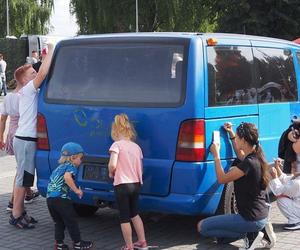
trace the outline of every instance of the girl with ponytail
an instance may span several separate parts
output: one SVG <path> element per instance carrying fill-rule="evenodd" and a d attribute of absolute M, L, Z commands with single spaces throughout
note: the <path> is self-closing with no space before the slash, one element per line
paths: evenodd
<path fill-rule="evenodd" d="M 239 214 L 233 214 L 214 216 L 200 221 L 197 226 L 198 231 L 203 235 L 211 237 L 215 237 L 221 242 L 229 243 L 239 239 L 244 238 L 245 246 L 239 249 L 255 249 L 263 239 L 270 245 L 274 245 L 275 237 L 274 232 L 269 228 L 265 228 L 267 222 L 268 212 L 268 207 L 266 203 L 266 197 L 265 190 L 268 184 L 268 165 L 258 140 L 258 130 L 254 124 L 250 123 L 241 123 L 236 130 L 236 134 L 233 132 L 231 123 L 225 123 L 224 128 L 228 133 L 238 159 L 233 162 L 233 166 L 226 174 L 221 164 L 220 155 L 220 143 L 213 142 L 210 147 L 210 151 L 214 158 L 216 176 L 219 183 L 225 184 L 233 181 L 237 206 Z M 261 229 L 265 232 L 260 232 Z"/>
<path fill-rule="evenodd" d="M 134 249 L 147 250 L 148 248 L 146 241 L 143 223 L 138 213 L 138 204 L 140 189 L 143 182 L 142 177 L 142 160 L 143 156 L 141 148 L 135 143 L 136 133 L 133 126 L 129 120 L 127 114 L 120 114 L 115 116 L 114 121 L 112 125 L 111 136 L 114 141 L 109 150 L 110 155 L 109 166 L 109 174 L 110 178 L 114 178 L 114 183 L 113 181 L 115 196 L 120 214 L 120 219 L 121 229 L 125 242 L 125 246 L 120 249 L 125 250 L 132 250 Z M 132 243 L 132 230 L 130 222 L 132 222 L 138 238 L 138 242 Z"/>

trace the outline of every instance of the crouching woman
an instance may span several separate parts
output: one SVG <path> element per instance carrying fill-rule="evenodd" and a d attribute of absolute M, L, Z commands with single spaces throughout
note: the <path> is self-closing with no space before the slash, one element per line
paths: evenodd
<path fill-rule="evenodd" d="M 222 167 L 220 159 L 220 145 L 214 141 L 209 149 L 214 158 L 216 176 L 219 183 L 225 184 L 233 181 L 237 205 L 239 214 L 218 215 L 201 220 L 197 225 L 198 231 L 204 236 L 217 238 L 218 243 L 229 243 L 239 239 L 244 239 L 245 245 L 242 249 L 254 249 L 261 241 L 264 235 L 260 230 L 264 228 L 267 221 L 268 213 L 268 208 L 266 204 L 265 190 L 268 184 L 268 165 L 266 161 L 261 147 L 258 141 L 258 131 L 254 124 L 250 123 L 242 123 L 237 127 L 235 136 L 230 123 L 224 123 L 224 129 L 230 134 L 230 138 L 233 144 L 234 149 L 239 159 L 229 171 L 225 173 Z"/>

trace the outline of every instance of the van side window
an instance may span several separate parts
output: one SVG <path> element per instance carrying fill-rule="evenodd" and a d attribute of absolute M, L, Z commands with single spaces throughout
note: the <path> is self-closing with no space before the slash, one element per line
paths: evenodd
<path fill-rule="evenodd" d="M 225 46 L 207 47 L 208 59 L 208 85 L 209 91 L 208 95 L 209 106 L 215 106 L 236 105 L 256 103 L 256 89 L 252 79 L 253 73 L 253 59 L 251 47 Z"/>
<path fill-rule="evenodd" d="M 297 88 L 294 65 L 293 61 L 292 52 L 288 49 L 264 48 L 255 47 L 253 48 L 257 87 L 258 99 L 259 104 L 260 103 L 285 102 L 290 101 L 297 101 Z"/>
<path fill-rule="evenodd" d="M 46 95 L 49 102 L 66 103 L 76 103 L 96 105 L 127 106 L 146 107 L 174 107 L 182 104 L 185 97 L 186 68 L 187 60 L 187 50 L 188 46 L 186 40 L 180 40 L 173 43 L 159 42 L 138 42 L 132 41 L 118 42 L 91 44 L 85 44 L 62 46 L 56 56 L 53 69 L 51 73 Z"/>

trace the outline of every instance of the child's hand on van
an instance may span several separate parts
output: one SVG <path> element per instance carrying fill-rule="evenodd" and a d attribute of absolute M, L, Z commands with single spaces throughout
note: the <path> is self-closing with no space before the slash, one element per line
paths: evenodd
<path fill-rule="evenodd" d="M 214 158 L 215 159 L 219 159 L 220 157 L 219 153 L 220 149 L 220 144 L 215 142 L 212 142 L 211 146 L 210 147 L 210 151 L 212 154 Z"/>
<path fill-rule="evenodd" d="M 77 196 L 81 199 L 83 195 L 83 193 L 81 189 L 79 188 L 78 188 L 75 193 L 76 193 Z"/>

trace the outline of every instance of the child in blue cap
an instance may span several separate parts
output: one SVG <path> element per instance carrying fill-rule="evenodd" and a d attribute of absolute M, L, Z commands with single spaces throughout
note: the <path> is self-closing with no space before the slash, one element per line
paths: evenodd
<path fill-rule="evenodd" d="M 79 228 L 76 219 L 76 215 L 69 193 L 70 189 L 77 194 L 79 198 L 82 198 L 83 194 L 82 190 L 75 185 L 74 178 L 76 175 L 84 154 L 83 148 L 79 144 L 72 142 L 64 144 L 61 150 L 61 156 L 59 160 L 59 165 L 51 174 L 47 190 L 47 205 L 51 216 L 55 223 L 55 241 L 56 239 L 55 248 L 57 250 L 69 250 L 68 245 L 64 244 L 64 231 L 66 227 L 74 244 L 73 248 L 77 250 L 90 249 L 93 247 L 93 243 L 89 241 L 85 241 L 81 240 Z"/>

